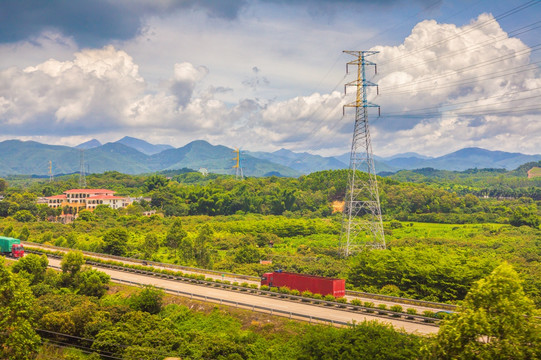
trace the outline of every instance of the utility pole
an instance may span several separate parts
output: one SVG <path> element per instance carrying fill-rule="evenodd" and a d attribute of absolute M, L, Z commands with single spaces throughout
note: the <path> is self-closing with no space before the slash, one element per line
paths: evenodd
<path fill-rule="evenodd" d="M 240 151 L 238 148 L 235 148 L 234 153 L 236 153 L 236 157 L 232 159 L 236 161 L 236 164 L 232 167 L 236 169 L 236 175 L 235 173 L 236 179 L 242 180 L 243 178 L 243 170 L 241 166 L 241 162 Z"/>
<path fill-rule="evenodd" d="M 79 188 L 82 189 L 86 188 L 85 166 L 84 159 L 84 149 L 81 149 L 80 152 L 80 165 L 79 184 Z"/>
<path fill-rule="evenodd" d="M 349 66 L 356 66 L 357 70 L 356 79 L 345 84 L 345 93 L 350 86 L 356 87 L 356 96 L 354 102 L 344 105 L 344 114 L 347 107 L 355 108 L 355 123 L 352 142 L 345 202 L 340 240 L 340 246 L 346 258 L 358 248 L 370 247 L 380 249 L 386 248 L 378 189 L 369 129 L 368 112 L 368 107 L 377 107 L 379 112 L 379 106 L 367 101 L 367 87 L 372 86 L 378 86 L 366 79 L 365 69 L 366 65 L 374 65 L 377 73 L 376 64 L 364 58 L 377 53 L 376 51 L 343 51 L 356 58 L 346 64 L 346 73 L 349 73 Z"/>

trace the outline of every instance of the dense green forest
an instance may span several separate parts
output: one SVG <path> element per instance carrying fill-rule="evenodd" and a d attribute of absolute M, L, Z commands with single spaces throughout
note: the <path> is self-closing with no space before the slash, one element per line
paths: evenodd
<path fill-rule="evenodd" d="M 347 171 L 324 171 L 297 178 L 248 178 L 241 181 L 230 176 L 214 175 L 204 176 L 186 169 L 160 174 L 132 176 L 113 172 L 89 175 L 87 181 L 88 188 L 108 188 L 139 199 L 127 208 L 116 210 L 100 205 L 93 212 L 82 210 L 74 222 L 66 225 L 51 220 L 67 209 L 52 209 L 36 203 L 37 197 L 54 195 L 78 186 L 76 175 L 59 178 L 53 182 L 25 177 L 0 179 L 0 234 L 44 244 L 258 276 L 278 268 L 301 273 L 345 278 L 348 288 L 375 293 L 462 304 L 478 312 L 479 302 L 467 297 L 482 279 L 489 279 L 496 273 L 519 286 L 511 291 L 534 302 L 516 300 L 520 317 L 534 307 L 541 308 L 541 247 L 539 179 L 527 179 L 520 168 L 512 173 L 495 170 L 475 170 L 463 172 L 443 172 L 427 169 L 378 178 L 383 212 L 387 251 L 366 250 L 344 259 L 340 251 L 341 207 L 347 181 Z M 376 324 L 359 324 L 349 329 L 318 328 L 285 322 L 253 323 L 219 308 L 200 313 L 172 300 L 155 289 L 127 290 L 111 284 L 103 273 L 83 267 L 76 254 L 60 274 L 45 269 L 46 261 L 36 256 L 26 256 L 27 264 L 18 263 L 2 274 L 2 286 L 14 282 L 32 310 L 28 325 L 20 327 L 29 349 L 52 354 L 59 358 L 93 358 L 83 351 L 108 353 L 120 358 L 156 358 L 157 354 L 181 354 L 188 358 L 256 359 L 261 358 L 336 358 L 337 351 L 348 354 L 366 354 L 366 358 L 443 358 L 457 350 L 449 340 L 459 331 L 479 336 L 483 334 L 461 328 L 463 319 L 442 328 L 438 345 Z M 80 350 L 59 350 L 54 342 L 80 346 Z M 378 349 L 365 347 L 375 337 L 383 343 Z M 40 346 L 34 335 L 48 339 L 49 345 Z M 143 216 L 144 210 L 157 210 L 157 215 Z M 489 193 L 503 187 L 514 192 Z M 487 323 L 474 329 L 490 328 L 498 325 Z M 536 358 L 526 352 L 520 358 Z M 473 344 L 471 352 L 482 352 Z M 271 264 L 260 264 L 261 260 L 271 260 Z M 505 270 L 509 263 L 514 270 Z"/>
<path fill-rule="evenodd" d="M 258 275 L 277 268 L 297 272 L 346 278 L 348 288 L 377 293 L 438 301 L 455 302 L 463 298 L 473 282 L 488 274 L 502 261 L 510 261 L 525 281 L 524 288 L 537 305 L 541 307 L 541 232 L 539 228 L 539 201 L 526 197 L 500 199 L 496 198 L 480 198 L 471 193 L 458 193 L 428 181 L 402 182 L 392 178 L 380 178 L 380 191 L 388 251 L 366 251 L 346 259 L 341 257 L 339 249 L 341 215 L 333 205 L 343 200 L 348 173 L 344 170 L 319 172 L 298 178 L 250 178 L 240 181 L 230 176 L 211 175 L 206 177 L 197 172 L 182 170 L 164 175 L 132 176 L 113 172 L 87 176 L 88 188 L 114 188 L 119 194 L 148 197 L 125 209 L 115 210 L 101 206 L 93 212 L 82 211 L 74 223 L 67 225 L 42 220 L 61 212 L 36 203 L 37 196 L 56 194 L 77 186 L 77 178 L 73 176 L 59 179 L 51 183 L 43 180 L 9 179 L 1 184 L 5 198 L 0 203 L 0 234 L 37 242 L 85 250 L 253 275 Z M 458 177 L 472 181 L 478 177 L 478 171 L 455 173 Z M 142 211 L 155 209 L 166 216 L 142 216 Z M 533 187 L 538 180 L 520 177 L 520 185 L 528 181 Z M 272 265 L 262 265 L 259 260 L 272 260 Z"/>

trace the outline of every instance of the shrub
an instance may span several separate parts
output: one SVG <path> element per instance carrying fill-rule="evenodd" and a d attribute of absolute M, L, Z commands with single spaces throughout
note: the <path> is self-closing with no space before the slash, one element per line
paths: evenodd
<path fill-rule="evenodd" d="M 374 303 L 372 302 L 364 302 L 363 306 L 368 308 L 372 308 L 374 307 Z"/>
<path fill-rule="evenodd" d="M 239 286 L 239 283 L 235 281 L 235 282 L 232 283 L 232 285 L 237 286 Z"/>
<path fill-rule="evenodd" d="M 250 284 L 249 287 L 253 289 L 257 289 L 260 287 L 256 284 Z"/>
<path fill-rule="evenodd" d="M 332 295 L 329 294 L 325 296 L 324 299 L 326 301 L 332 302 L 336 301 L 336 298 Z"/>
<path fill-rule="evenodd" d="M 429 310 L 425 310 L 424 312 L 423 310 L 423 316 L 430 317 L 435 317 L 435 313 L 434 312 Z"/>
<path fill-rule="evenodd" d="M 261 291 L 269 291 L 270 289 L 268 285 L 261 285 L 260 288 Z"/>
<path fill-rule="evenodd" d="M 358 299 L 353 299 L 349 302 L 353 305 L 358 306 L 362 306 L 362 301 Z"/>
<path fill-rule="evenodd" d="M 159 313 L 162 307 L 162 302 L 164 295 L 163 290 L 155 288 L 146 284 L 138 293 L 132 295 L 129 299 L 129 304 L 132 309 L 136 310 L 143 311 L 153 314 Z"/>
<path fill-rule="evenodd" d="M 336 302 L 343 304 L 346 304 L 347 303 L 347 299 L 344 297 L 339 297 L 341 298 L 336 298 Z"/>
<path fill-rule="evenodd" d="M 390 307 L 390 309 L 391 311 L 399 313 L 403 312 L 403 309 L 401 305 L 394 305 Z M 400 317 L 400 315 L 398 314 L 394 314 L 391 316 L 396 317 Z"/>
<path fill-rule="evenodd" d="M 273 292 L 278 292 L 279 291 L 278 287 L 270 287 L 270 291 Z"/>
<path fill-rule="evenodd" d="M 298 296 L 300 295 L 300 291 L 296 289 L 292 289 L 290 292 L 291 295 Z"/>
<path fill-rule="evenodd" d="M 321 295 L 322 294 L 316 293 L 312 295 L 312 298 L 318 300 L 323 300 L 323 296 Z"/>
<path fill-rule="evenodd" d="M 290 294 L 290 290 L 289 288 L 284 286 L 285 287 L 280 287 L 279 290 L 280 293 L 285 294 Z"/>
<path fill-rule="evenodd" d="M 301 294 L 301 296 L 308 298 L 311 298 L 313 295 L 313 293 L 307 290 L 305 292 L 304 290 Z"/>
<path fill-rule="evenodd" d="M 247 282 L 243 282 L 239 285 L 242 287 L 246 287 L 245 288 L 249 287 L 249 284 Z"/>
<path fill-rule="evenodd" d="M 417 310 L 413 308 L 410 308 L 406 309 L 406 312 L 411 315 L 415 315 L 417 314 Z"/>
<path fill-rule="evenodd" d="M 386 310 L 387 309 L 387 305 L 382 303 L 383 304 L 378 304 L 378 305 L 377 307 L 382 310 Z"/>

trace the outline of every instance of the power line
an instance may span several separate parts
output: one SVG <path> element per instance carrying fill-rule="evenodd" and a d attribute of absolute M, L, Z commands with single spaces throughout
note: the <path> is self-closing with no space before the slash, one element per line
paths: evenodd
<path fill-rule="evenodd" d="M 513 58 L 523 54 L 541 50 L 541 43 L 530 48 L 511 54 L 506 55 L 496 58 L 487 60 L 476 64 L 477 65 L 469 66 L 453 70 L 450 70 L 446 73 L 442 74 L 421 79 L 417 81 L 410 82 L 389 87 L 391 89 L 403 88 L 409 86 L 428 82 L 447 77 L 447 76 L 454 75 L 470 71 L 500 62 L 501 61 Z M 382 94 L 383 94 L 386 88 L 383 85 L 380 89 Z"/>
<path fill-rule="evenodd" d="M 381 116 L 381 119 L 388 118 L 410 118 L 412 119 L 417 118 L 446 117 L 470 117 L 475 116 L 498 115 L 517 115 L 523 113 L 536 112 L 541 111 L 541 105 L 530 107 L 521 107 L 517 108 L 501 109 L 489 111 L 485 110 L 476 112 L 471 112 L 464 114 L 457 114 L 441 113 L 437 112 L 420 114 L 407 114 L 397 115 Z"/>
<path fill-rule="evenodd" d="M 402 70 L 424 65 L 434 62 L 441 61 L 442 58 L 445 58 L 468 51 L 479 49 L 506 39 L 527 33 L 528 32 L 541 28 L 541 26 L 537 26 L 527 29 L 527 28 L 541 23 L 541 21 L 537 21 L 535 22 L 495 38 L 491 38 L 480 43 L 476 43 L 476 44 L 472 46 L 468 46 L 454 51 L 445 52 L 442 54 L 440 54 L 435 58 L 422 61 L 412 64 L 405 65 L 401 67 L 391 69 L 396 72 Z"/>
<path fill-rule="evenodd" d="M 515 7 L 491 19 L 485 21 L 470 28 L 457 33 L 444 39 L 442 39 L 436 42 L 401 55 L 394 58 L 389 59 L 385 61 L 381 61 L 379 65 L 384 65 L 395 61 L 431 48 L 446 42 L 473 31 L 493 22 L 495 22 L 535 5 L 539 4 L 541 2 L 538 0 L 532 0 L 520 5 Z"/>
<path fill-rule="evenodd" d="M 432 91 L 445 88 L 452 87 L 456 87 L 469 84 L 476 83 L 497 78 L 508 75 L 514 75 L 525 72 L 529 71 L 533 71 L 536 69 L 532 66 L 541 62 L 540 60 L 536 62 L 530 63 L 523 65 L 495 72 L 492 72 L 489 74 L 466 78 L 465 79 L 453 82 L 447 82 L 441 85 L 419 88 L 415 89 L 384 92 L 380 93 L 380 96 L 384 96 L 398 94 L 410 94 L 414 91 L 419 92 L 428 91 Z M 516 70 L 521 69 L 523 70 Z"/>
<path fill-rule="evenodd" d="M 490 97 L 482 98 L 473 100 L 465 101 L 438 106 L 421 108 L 415 109 L 411 109 L 406 112 L 386 112 L 385 116 L 405 114 L 409 114 L 414 115 L 414 112 L 417 111 L 435 109 L 440 109 L 445 107 L 449 107 L 458 105 L 486 100 L 514 94 L 523 93 L 533 91 L 540 90 L 541 88 L 538 87 L 533 89 L 525 90 L 498 95 Z M 507 103 L 517 101 L 532 99 L 539 99 L 540 95 L 529 96 L 529 97 L 513 99 L 499 102 L 497 104 Z M 464 107 L 453 109 L 447 111 L 458 111 L 465 110 L 478 107 L 485 107 L 493 105 L 496 105 L 496 102 L 491 104 L 482 104 L 469 107 Z"/>

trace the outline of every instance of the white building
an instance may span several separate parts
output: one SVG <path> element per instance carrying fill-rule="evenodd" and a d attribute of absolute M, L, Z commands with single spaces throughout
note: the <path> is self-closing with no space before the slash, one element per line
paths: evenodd
<path fill-rule="evenodd" d="M 76 214 L 79 210 L 84 209 L 93 210 L 99 205 L 105 205 L 115 209 L 123 208 L 129 205 L 134 201 L 127 197 L 123 197 L 115 196 L 115 191 L 104 189 L 74 189 L 65 191 L 62 195 L 58 195 L 47 197 L 47 206 L 54 208 L 69 206 Z"/>

